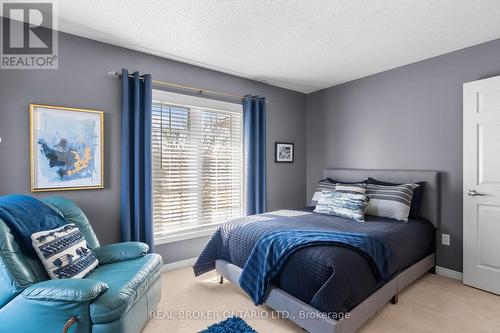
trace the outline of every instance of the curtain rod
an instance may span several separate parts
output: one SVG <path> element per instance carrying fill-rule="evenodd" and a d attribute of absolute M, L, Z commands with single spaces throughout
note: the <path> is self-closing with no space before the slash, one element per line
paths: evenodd
<path fill-rule="evenodd" d="M 156 85 L 161 85 L 188 90 L 196 92 L 200 94 L 209 94 L 222 96 L 229 97 L 241 100 L 245 97 L 244 96 L 228 93 L 209 90 L 175 83 L 166 81 L 152 80 L 152 83 Z M 121 78 L 122 74 L 118 72 L 114 71 L 110 71 L 106 73 L 117 78 Z M 129 77 L 133 77 L 133 75 L 129 74 Z M 144 78 L 139 78 L 142 80 Z"/>

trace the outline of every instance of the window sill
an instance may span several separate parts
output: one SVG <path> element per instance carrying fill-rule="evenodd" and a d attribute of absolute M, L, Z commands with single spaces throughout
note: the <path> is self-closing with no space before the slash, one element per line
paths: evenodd
<path fill-rule="evenodd" d="M 158 238 L 155 238 L 155 246 L 158 245 L 176 242 L 186 240 L 198 238 L 211 235 L 217 230 L 219 226 L 224 223 L 218 223 L 216 224 L 212 224 L 205 226 L 201 226 L 184 230 L 178 230 L 173 232 L 166 235 L 159 236 Z"/>

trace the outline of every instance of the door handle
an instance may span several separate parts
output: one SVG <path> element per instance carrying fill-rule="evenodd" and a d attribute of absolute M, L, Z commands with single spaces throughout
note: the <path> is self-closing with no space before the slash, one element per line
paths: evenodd
<path fill-rule="evenodd" d="M 472 189 L 467 191 L 467 195 L 472 196 L 485 196 L 485 194 L 483 193 L 477 192 L 476 190 Z"/>

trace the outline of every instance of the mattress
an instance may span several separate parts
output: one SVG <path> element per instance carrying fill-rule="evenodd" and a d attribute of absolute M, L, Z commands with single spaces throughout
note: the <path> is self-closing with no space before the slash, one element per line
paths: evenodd
<path fill-rule="evenodd" d="M 194 266 L 195 274 L 200 274 L 214 268 L 215 260 L 222 259 L 243 268 L 257 240 L 266 233 L 282 230 L 327 230 L 364 233 L 377 237 L 388 245 L 394 254 L 390 262 L 390 275 L 394 276 L 434 251 L 435 230 L 432 224 L 424 219 L 411 219 L 405 223 L 386 218 L 366 216 L 364 222 L 357 222 L 344 218 L 321 214 L 313 213 L 311 208 L 284 210 L 246 217 L 227 222 L 214 234 Z M 377 279 L 377 275 L 369 261 L 363 254 L 347 247 L 329 245 L 327 246 L 312 246 L 300 249 L 293 253 L 278 276 L 272 281 L 273 285 L 319 310 L 333 315 L 348 312 L 382 286 L 384 282 Z"/>

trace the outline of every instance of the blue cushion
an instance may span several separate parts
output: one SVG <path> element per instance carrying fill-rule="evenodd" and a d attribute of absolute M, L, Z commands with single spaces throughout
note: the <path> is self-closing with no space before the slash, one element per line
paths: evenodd
<path fill-rule="evenodd" d="M 140 242 L 123 242 L 119 243 L 111 244 L 96 248 L 94 251 L 101 265 L 115 262 L 120 261 L 138 258 L 144 256 L 148 252 L 149 248 L 147 244 Z"/>
<path fill-rule="evenodd" d="M 100 246 L 99 242 L 96 236 L 88 219 L 80 207 L 74 202 L 68 199 L 61 197 L 50 197 L 44 198 L 41 200 L 63 216 L 67 223 L 74 223 L 84 235 L 88 246 L 92 249 L 96 248 Z"/>
<path fill-rule="evenodd" d="M 99 281 L 88 279 L 58 279 L 54 280 L 48 280 L 33 285 L 25 289 L 22 294 L 23 298 L 34 300 L 52 301 L 83 302 L 94 299 L 107 290 L 108 288 L 107 284 Z"/>
<path fill-rule="evenodd" d="M 109 290 L 93 301 L 90 305 L 90 315 L 93 323 L 96 324 L 110 322 L 119 318 L 132 307 L 148 288 L 159 276 L 162 263 L 162 258 L 157 254 L 148 254 L 140 258 L 116 262 L 97 267 L 94 271 L 87 275 L 86 278 L 101 281 L 109 286 Z"/>

